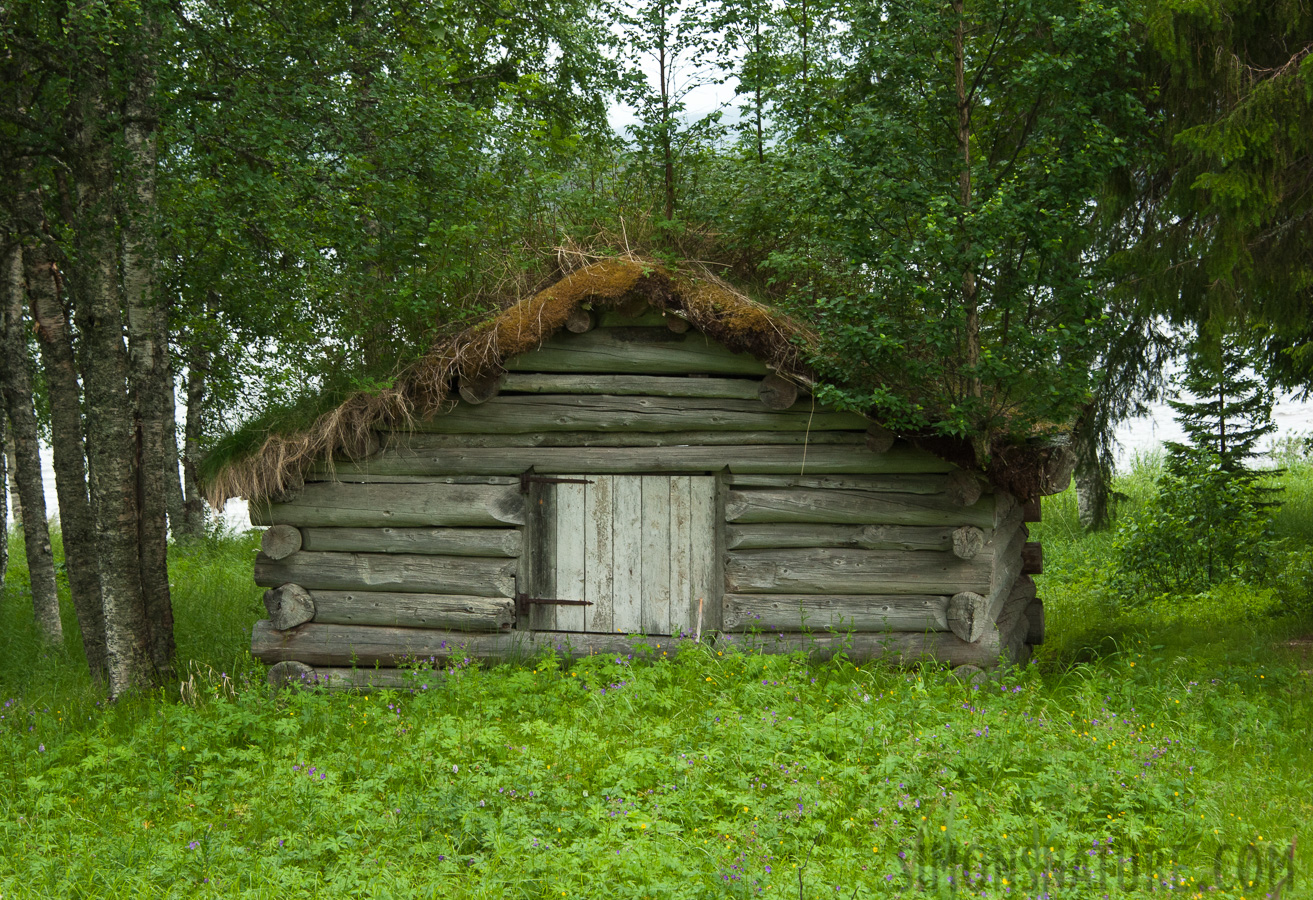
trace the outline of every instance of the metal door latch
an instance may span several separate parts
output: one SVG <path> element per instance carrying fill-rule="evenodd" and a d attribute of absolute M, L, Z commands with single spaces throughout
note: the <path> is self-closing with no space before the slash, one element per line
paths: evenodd
<path fill-rule="evenodd" d="M 528 494 L 531 484 L 560 484 L 564 483 L 575 484 L 594 484 L 595 482 L 585 479 L 560 478 L 534 475 L 527 472 L 520 474 L 520 492 Z"/>

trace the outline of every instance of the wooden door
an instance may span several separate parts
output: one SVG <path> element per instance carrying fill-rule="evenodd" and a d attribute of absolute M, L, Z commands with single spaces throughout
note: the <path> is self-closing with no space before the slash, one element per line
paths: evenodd
<path fill-rule="evenodd" d="M 535 616 L 536 626 L 566 631 L 665 635 L 694 632 L 697 626 L 699 600 L 706 602 L 705 620 L 710 623 L 716 578 L 715 523 L 715 478 L 711 476 L 579 475 L 587 484 L 562 483 L 554 485 L 554 538 L 549 545 L 554 553 L 554 595 L 557 599 L 586 601 L 592 605 L 547 607 L 554 612 Z"/>

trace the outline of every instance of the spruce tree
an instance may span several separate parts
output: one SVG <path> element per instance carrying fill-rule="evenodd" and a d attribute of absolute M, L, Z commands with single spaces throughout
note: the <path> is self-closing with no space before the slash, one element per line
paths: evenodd
<path fill-rule="evenodd" d="M 1257 441 L 1275 432 L 1272 416 L 1274 393 L 1261 374 L 1261 364 L 1253 343 L 1240 334 L 1224 334 L 1214 342 L 1198 337 L 1192 342 L 1184 370 L 1177 381 L 1177 398 L 1168 401 L 1190 443 L 1165 442 L 1171 468 L 1178 470 L 1189 460 L 1208 454 L 1216 457 L 1224 471 L 1237 475 L 1249 472 L 1249 462 L 1256 454 Z M 1195 399 L 1183 399 L 1182 393 L 1190 395 Z"/>

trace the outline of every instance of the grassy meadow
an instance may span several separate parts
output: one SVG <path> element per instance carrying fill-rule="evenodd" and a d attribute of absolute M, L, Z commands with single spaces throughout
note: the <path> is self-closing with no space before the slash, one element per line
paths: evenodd
<path fill-rule="evenodd" d="M 182 683 L 108 706 L 84 673 L 75 633 L 60 652 L 35 643 L 19 541 L 0 603 L 0 885 L 1 897 L 411 897 L 478 898 L 649 897 L 1143 896 L 1169 888 L 1189 896 L 1313 898 L 1313 850 L 1301 827 L 1313 818 L 1313 659 L 1292 640 L 1313 630 L 1300 602 L 1313 544 L 1313 467 L 1299 460 L 1284 477 L 1281 565 L 1260 584 L 1226 584 L 1203 596 L 1125 608 L 1112 603 L 1102 585 L 1114 551 L 1110 534 L 1082 535 L 1071 492 L 1048 500 L 1035 535 L 1045 545 L 1048 640 L 1030 666 L 982 683 L 966 684 L 932 665 L 914 670 L 728 652 L 709 647 L 661 648 L 659 662 L 600 656 L 570 663 L 549 657 L 514 666 L 416 671 L 413 690 L 370 694 L 272 693 L 246 649 L 251 625 L 263 612 L 249 569 L 259 543 L 253 535 L 223 535 L 176 550 L 172 569 Z M 1141 461 L 1119 484 L 1126 507 L 1150 491 L 1154 463 Z"/>

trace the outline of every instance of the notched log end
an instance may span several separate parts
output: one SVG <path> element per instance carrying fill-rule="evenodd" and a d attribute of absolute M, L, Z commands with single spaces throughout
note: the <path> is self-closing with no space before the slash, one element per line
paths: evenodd
<path fill-rule="evenodd" d="M 978 527 L 968 525 L 957 528 L 952 535 L 952 550 L 955 556 L 964 560 L 971 560 L 983 549 L 985 542 L 984 532 Z"/>
<path fill-rule="evenodd" d="M 459 394 L 466 403 L 477 405 L 484 403 L 499 393 L 504 382 L 504 373 L 494 372 L 468 378 L 461 378 L 459 386 Z"/>
<path fill-rule="evenodd" d="M 896 434 L 877 424 L 873 424 L 867 428 L 866 443 L 867 449 L 876 453 L 884 453 L 889 451 L 893 446 L 896 440 Z"/>
<path fill-rule="evenodd" d="M 266 591 L 263 597 L 271 627 L 279 631 L 284 631 L 313 620 L 316 612 L 314 600 L 309 591 L 297 584 L 288 583 Z"/>
<path fill-rule="evenodd" d="M 984 635 L 988 622 L 987 616 L 988 601 L 981 595 L 970 591 L 957 593 L 950 598 L 947 609 L 947 619 L 950 630 L 960 639 L 969 643 L 978 642 Z"/>
<path fill-rule="evenodd" d="M 957 505 L 967 507 L 974 505 L 982 497 L 983 490 L 980 480 L 975 474 L 962 470 L 951 472 L 948 478 L 947 494 L 951 501 Z"/>
<path fill-rule="evenodd" d="M 758 391 L 758 396 L 762 403 L 769 409 L 782 411 L 791 408 L 798 399 L 799 391 L 797 385 L 777 374 L 769 374 L 761 381 Z"/>
<path fill-rule="evenodd" d="M 302 545 L 302 535 L 299 529 L 293 526 L 283 524 L 270 527 L 261 535 L 261 551 L 272 560 L 281 560 L 300 550 Z"/>
<path fill-rule="evenodd" d="M 319 679 L 314 668 L 301 662 L 293 661 L 285 661 L 274 664 L 269 670 L 267 677 L 270 685 L 275 688 L 298 687 L 310 687 L 319 683 Z"/>

